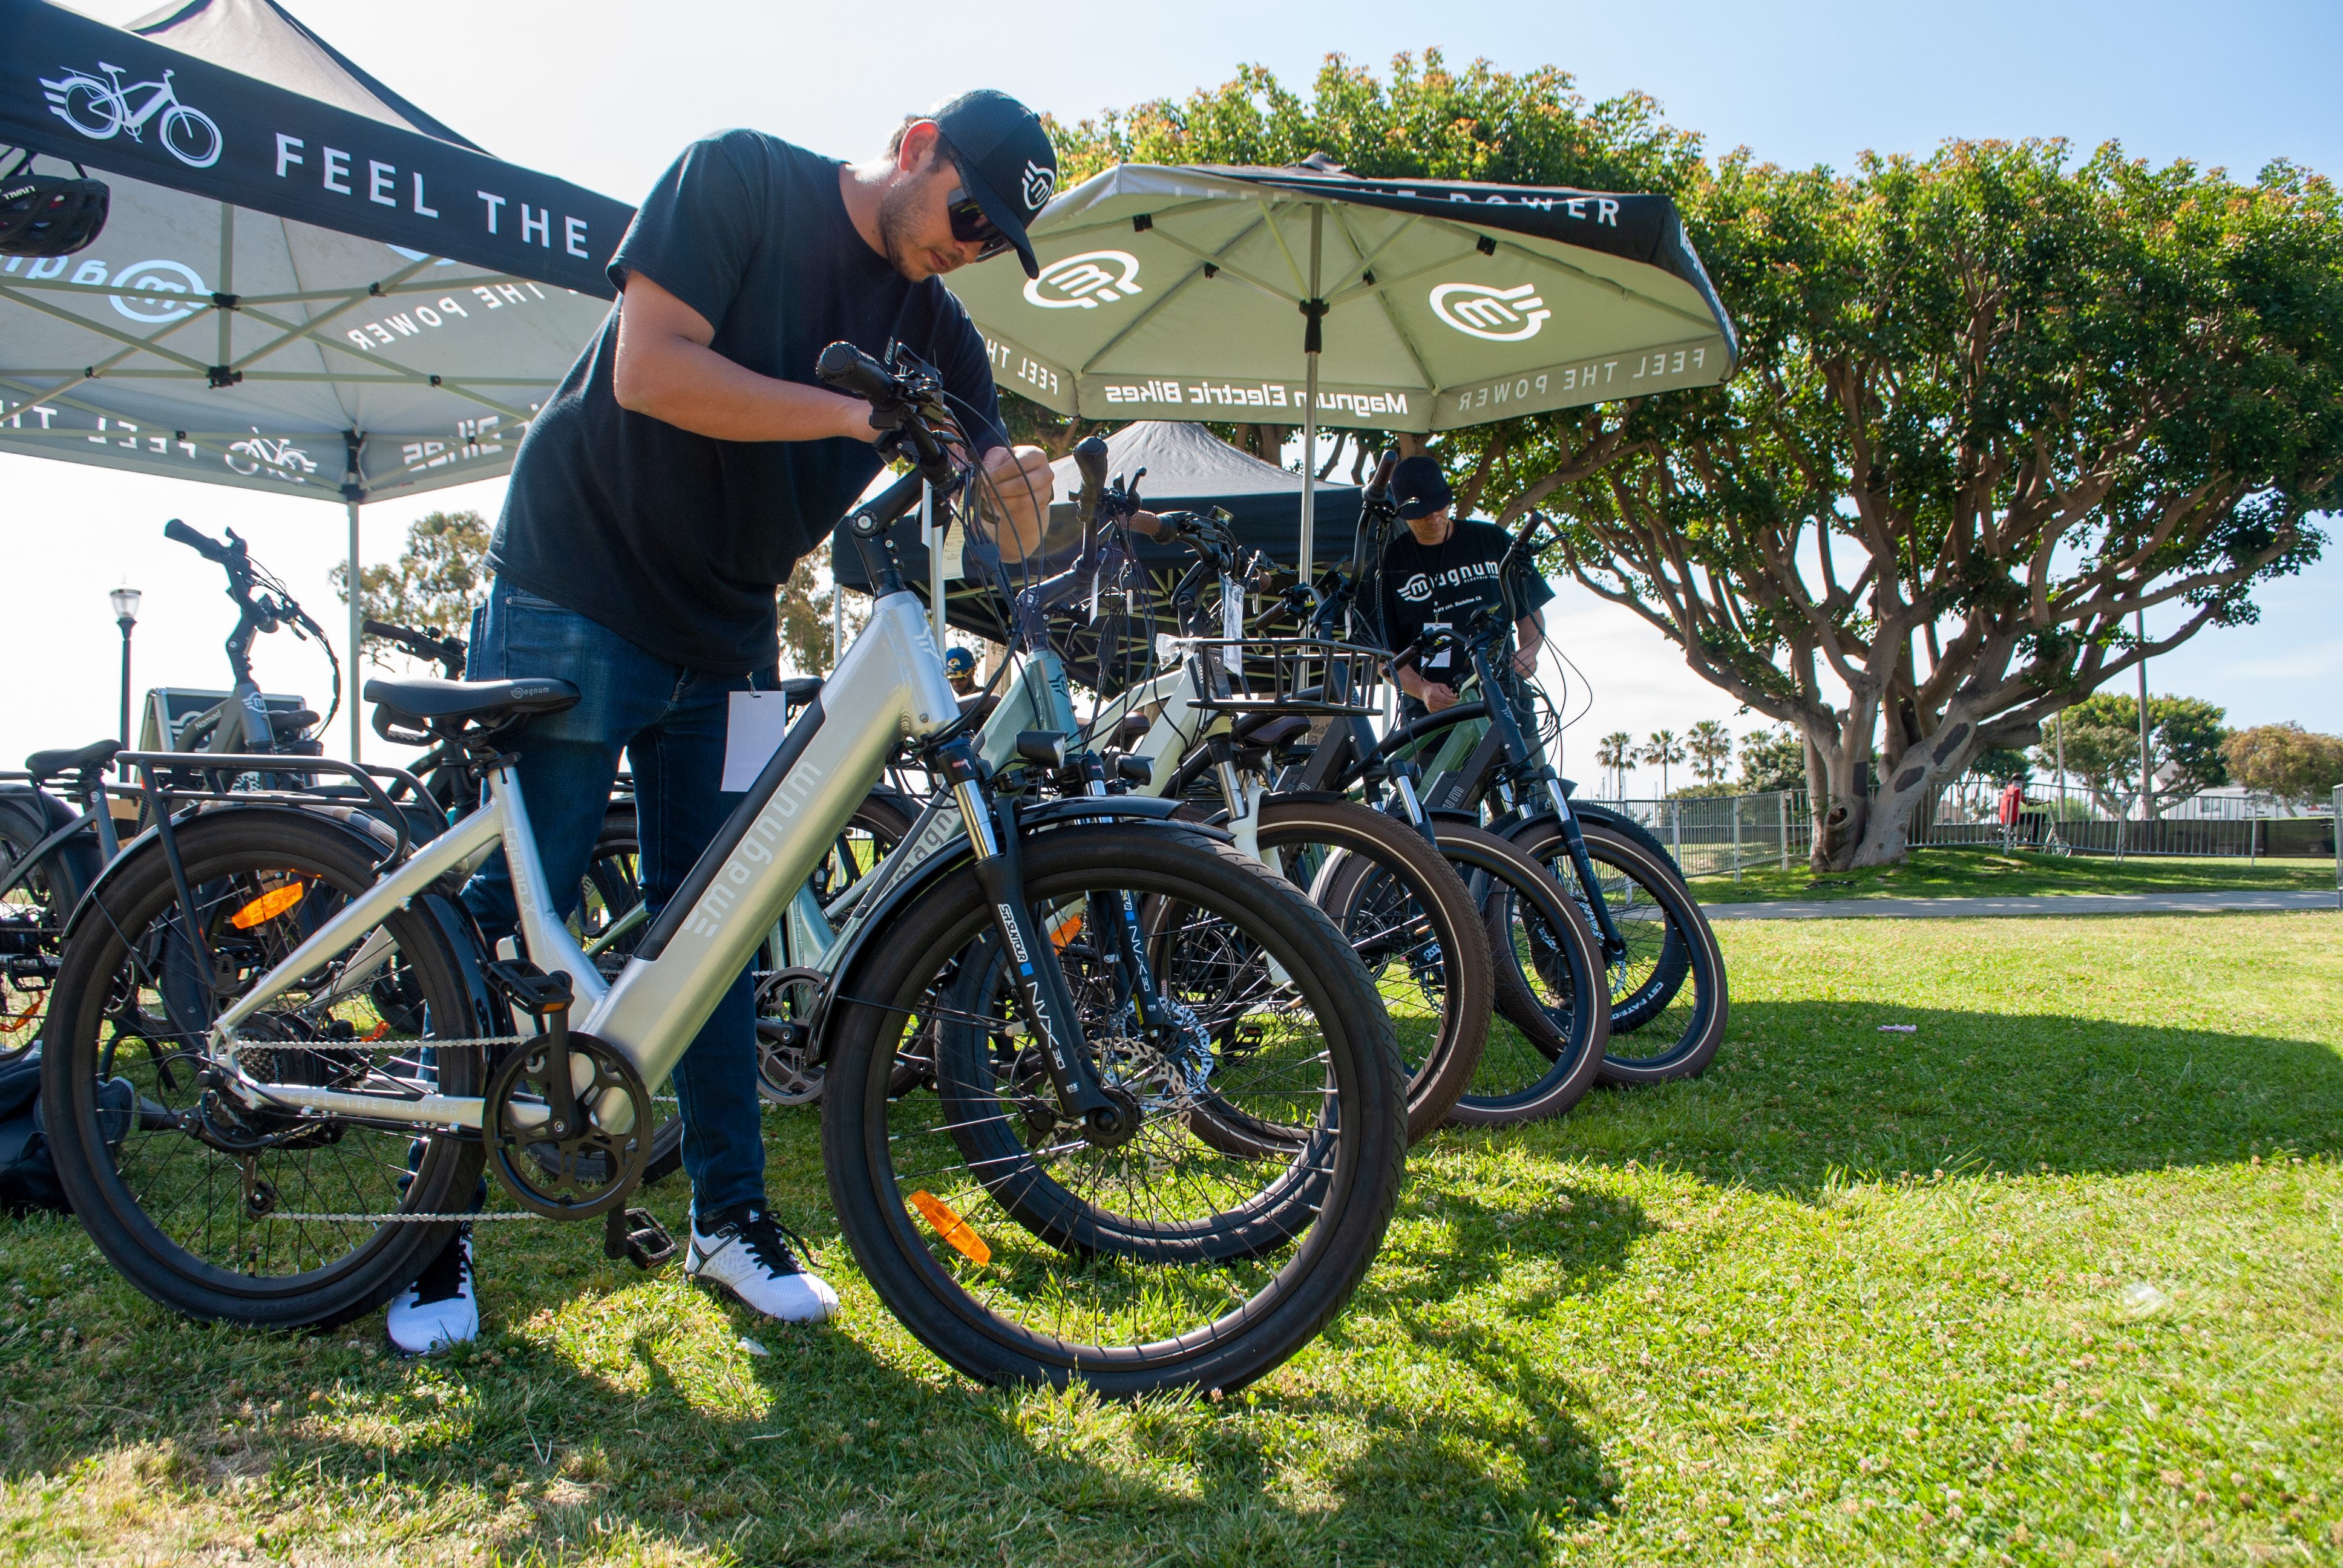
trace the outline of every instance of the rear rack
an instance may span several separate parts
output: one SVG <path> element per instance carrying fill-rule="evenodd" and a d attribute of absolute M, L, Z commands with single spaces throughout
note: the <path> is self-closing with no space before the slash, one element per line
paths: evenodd
<path fill-rule="evenodd" d="M 146 802 L 150 822 L 166 823 L 184 806 L 206 801 L 240 804 L 270 803 L 305 807 L 353 805 L 359 797 L 396 836 L 395 847 L 376 864 L 378 871 L 404 859 L 411 847 L 405 811 L 392 799 L 377 779 L 405 785 L 419 801 L 430 799 L 427 787 L 412 772 L 387 765 L 354 763 L 317 757 L 259 754 L 125 750 L 116 754 L 117 763 L 139 769 L 140 782 L 135 791 Z M 234 779 L 253 773 L 309 778 L 327 772 L 353 780 L 360 797 L 327 791 L 316 784 L 298 789 L 241 789 L 231 788 Z"/>

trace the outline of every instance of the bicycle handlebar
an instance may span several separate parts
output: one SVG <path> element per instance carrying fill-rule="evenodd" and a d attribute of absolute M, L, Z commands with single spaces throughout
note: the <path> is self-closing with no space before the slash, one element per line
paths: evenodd
<path fill-rule="evenodd" d="M 837 341 L 823 349 L 817 362 L 817 373 L 824 382 L 845 394 L 863 398 L 880 410 L 900 400 L 897 377 L 882 365 L 850 342 Z"/>
<path fill-rule="evenodd" d="M 417 657 L 438 663 L 445 668 L 460 672 L 468 654 L 468 646 L 464 639 L 454 637 L 439 638 L 422 630 L 368 618 L 362 622 L 365 634 L 393 642 Z M 451 674 L 451 678 L 459 678 L 460 675 Z"/>
<path fill-rule="evenodd" d="M 227 542 L 224 544 L 213 539 L 176 518 L 167 520 L 163 530 L 166 539 L 187 546 L 208 559 L 235 570 L 246 555 L 247 546 L 231 529 L 227 531 Z"/>

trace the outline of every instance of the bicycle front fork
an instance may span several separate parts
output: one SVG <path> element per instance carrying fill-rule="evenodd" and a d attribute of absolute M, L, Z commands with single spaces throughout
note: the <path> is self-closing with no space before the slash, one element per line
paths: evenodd
<path fill-rule="evenodd" d="M 1052 946 L 1042 932 L 1026 896 L 1014 803 L 1011 799 L 989 799 L 969 744 L 960 740 L 945 749 L 937 760 L 959 809 L 973 850 L 975 873 L 1011 963 L 1016 1010 L 1031 1039 L 1038 1042 L 1064 1112 L 1080 1121 L 1092 1142 L 1121 1141 L 1135 1131 L 1136 1107 L 1108 1093 L 1100 1082 L 1084 1040 L 1079 1013 Z"/>

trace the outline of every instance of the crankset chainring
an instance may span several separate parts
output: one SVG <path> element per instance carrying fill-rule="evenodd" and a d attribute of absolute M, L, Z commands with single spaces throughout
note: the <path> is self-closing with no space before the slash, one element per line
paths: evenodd
<path fill-rule="evenodd" d="M 598 1219 L 621 1205 L 639 1181 L 648 1162 L 653 1112 L 649 1091 L 633 1064 L 615 1049 L 594 1037 L 572 1031 L 567 1037 L 577 1123 L 558 1134 L 552 1127 L 550 1045 L 547 1037 L 529 1038 L 510 1052 L 491 1077 L 483 1103 L 482 1129 L 491 1171 L 518 1203 L 535 1213 L 563 1220 Z"/>
<path fill-rule="evenodd" d="M 804 1105 L 820 1100 L 825 1077 L 815 1028 L 819 1002 L 829 978 L 818 970 L 802 967 L 759 972 L 756 990 L 759 1094 L 769 1102 L 785 1106 Z"/>

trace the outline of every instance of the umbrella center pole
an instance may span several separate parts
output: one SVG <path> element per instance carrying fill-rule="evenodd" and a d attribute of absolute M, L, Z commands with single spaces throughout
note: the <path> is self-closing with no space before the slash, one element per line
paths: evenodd
<path fill-rule="evenodd" d="M 1306 321 L 1304 337 L 1305 371 L 1303 480 L 1298 546 L 1298 569 L 1300 581 L 1306 586 L 1314 581 L 1314 496 L 1319 360 L 1322 347 L 1322 322 L 1329 307 L 1321 295 L 1323 206 L 1312 203 L 1310 211 L 1309 297 L 1299 307 Z"/>

